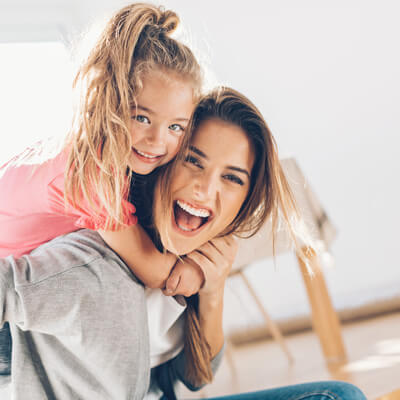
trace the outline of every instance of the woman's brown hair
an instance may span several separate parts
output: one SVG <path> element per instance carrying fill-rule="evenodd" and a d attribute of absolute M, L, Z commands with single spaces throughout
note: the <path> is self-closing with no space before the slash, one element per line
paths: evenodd
<path fill-rule="evenodd" d="M 179 19 L 175 12 L 145 3 L 136 3 L 124 7 L 110 19 L 84 64 L 80 67 L 74 82 L 75 86 L 79 84 L 83 93 L 80 106 L 75 117 L 75 125 L 68 138 L 67 145 L 70 150 L 66 170 L 65 197 L 68 203 L 76 206 L 83 197 L 90 203 L 95 217 L 106 214 L 105 229 L 115 229 L 124 224 L 122 201 L 127 199 L 130 176 L 128 161 L 131 151 L 130 123 L 135 102 L 135 97 L 142 87 L 143 75 L 153 70 L 168 74 L 173 78 L 186 81 L 193 86 L 194 100 L 200 93 L 202 81 L 200 66 L 189 47 L 170 37 L 179 24 Z"/>
<path fill-rule="evenodd" d="M 227 87 L 219 87 L 202 98 L 197 105 L 192 117 L 189 127 L 193 135 L 203 122 L 214 119 L 220 120 L 241 128 L 246 134 L 251 143 L 255 158 L 251 174 L 249 192 L 238 213 L 230 225 L 222 232 L 221 236 L 231 234 L 246 238 L 254 235 L 269 218 L 271 222 L 273 243 L 278 227 L 278 220 L 283 220 L 300 258 L 306 259 L 305 250 L 299 243 L 311 243 L 304 233 L 293 195 L 281 166 L 275 141 L 261 113 L 252 102 L 239 92 Z M 202 331 L 198 316 L 198 299 L 196 295 L 188 299 L 185 347 L 187 362 L 187 377 L 198 385 L 210 382 L 213 376 L 211 368 L 210 350 Z M 186 147 L 178 155 L 175 161 L 160 173 L 158 190 L 163 194 L 163 218 L 171 218 L 172 203 L 169 186 L 175 170 L 186 156 Z M 168 240 L 164 231 L 163 235 Z"/>

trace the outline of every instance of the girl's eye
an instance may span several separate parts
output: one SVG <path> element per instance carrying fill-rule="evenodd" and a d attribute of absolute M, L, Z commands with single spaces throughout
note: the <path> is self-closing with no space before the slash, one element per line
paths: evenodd
<path fill-rule="evenodd" d="M 236 184 L 243 186 L 244 184 L 243 180 L 237 176 L 232 174 L 227 174 L 222 177 Z"/>
<path fill-rule="evenodd" d="M 134 115 L 132 118 L 139 122 L 139 123 L 150 124 L 150 120 L 145 116 L 141 115 Z"/>
<path fill-rule="evenodd" d="M 203 167 L 199 159 L 192 155 L 188 155 L 185 159 L 185 162 L 192 164 L 197 167 L 201 169 L 203 169 Z"/>
<path fill-rule="evenodd" d="M 178 124 L 173 124 L 169 126 L 169 129 L 176 133 L 181 134 L 185 131 L 185 128 Z"/>

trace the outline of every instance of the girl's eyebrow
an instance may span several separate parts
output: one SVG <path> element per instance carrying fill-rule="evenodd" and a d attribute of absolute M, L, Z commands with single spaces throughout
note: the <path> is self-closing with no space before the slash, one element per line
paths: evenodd
<path fill-rule="evenodd" d="M 245 169 L 239 167 L 233 166 L 227 166 L 227 170 L 228 169 L 245 174 L 250 180 L 250 173 Z M 198 155 L 203 158 L 207 160 L 208 160 L 208 158 L 205 153 L 204 153 L 196 147 L 192 145 L 190 145 L 189 148 L 190 150 Z"/>
<path fill-rule="evenodd" d="M 143 106 L 139 104 L 138 104 L 134 107 L 136 110 L 140 110 L 148 113 L 151 115 L 153 115 L 157 113 L 153 110 L 147 107 Z M 185 122 L 189 121 L 189 118 L 179 117 L 175 117 L 177 118 L 172 118 L 172 120 L 177 121 L 181 121 Z"/>
<path fill-rule="evenodd" d="M 136 110 L 139 110 L 144 111 L 150 114 L 154 114 L 154 111 L 147 107 L 142 106 L 138 104 L 135 106 Z"/>

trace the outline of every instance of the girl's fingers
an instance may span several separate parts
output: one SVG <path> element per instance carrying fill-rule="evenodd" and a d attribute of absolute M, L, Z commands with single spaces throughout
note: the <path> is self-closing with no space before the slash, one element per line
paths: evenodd
<path fill-rule="evenodd" d="M 169 295 L 173 295 L 175 292 L 179 284 L 180 278 L 180 274 L 178 273 L 176 273 L 176 269 L 174 268 L 171 272 L 166 282 L 166 285 L 164 290 L 164 294 Z"/>

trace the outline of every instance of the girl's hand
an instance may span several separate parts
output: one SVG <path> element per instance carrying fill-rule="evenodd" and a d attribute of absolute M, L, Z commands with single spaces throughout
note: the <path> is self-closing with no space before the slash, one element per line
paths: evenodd
<path fill-rule="evenodd" d="M 168 296 L 182 295 L 188 297 L 198 292 L 204 283 L 204 275 L 201 268 L 194 262 L 183 257 L 182 260 L 177 261 L 168 278 L 163 293 Z"/>
<path fill-rule="evenodd" d="M 205 278 L 205 282 L 203 286 L 199 291 L 199 295 L 204 296 L 217 296 L 223 294 L 226 279 L 229 274 L 236 255 L 238 246 L 236 241 L 232 235 L 213 239 L 196 250 L 188 254 L 186 257 L 198 265 L 202 269 Z"/>

